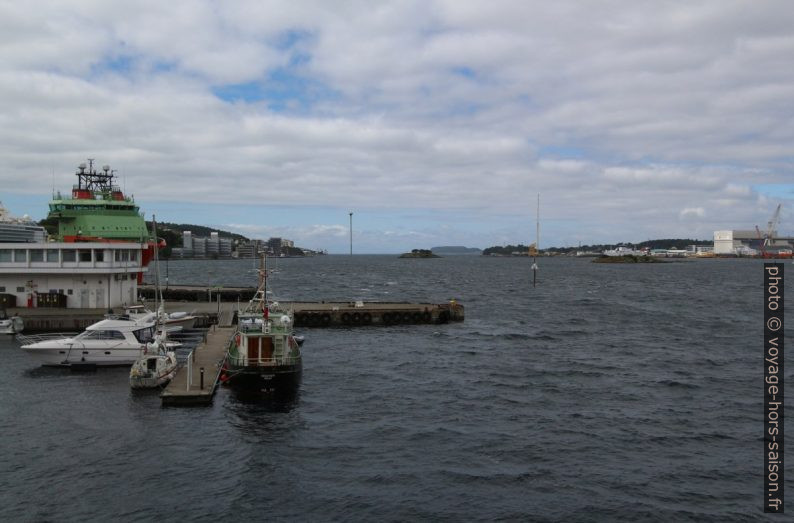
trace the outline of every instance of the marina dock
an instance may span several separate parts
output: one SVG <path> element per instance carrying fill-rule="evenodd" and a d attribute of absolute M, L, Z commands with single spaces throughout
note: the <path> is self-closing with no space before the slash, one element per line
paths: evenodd
<path fill-rule="evenodd" d="M 442 304 L 393 302 L 366 302 L 360 301 L 340 302 L 281 302 L 284 307 L 293 309 L 296 327 L 346 327 L 376 325 L 419 324 L 438 324 L 464 320 L 464 306 L 454 300 Z M 227 302 L 247 302 L 257 289 L 250 287 L 217 287 L 185 286 L 179 285 L 162 290 L 164 299 L 173 302 L 185 302 L 210 306 L 215 302 L 219 317 Z M 154 287 L 142 284 L 139 288 L 139 294 L 148 299 L 154 299 Z M 189 308 L 188 303 L 181 303 L 182 308 Z"/>
<path fill-rule="evenodd" d="M 368 302 L 357 301 L 343 302 L 282 302 L 282 306 L 293 311 L 296 326 L 313 328 L 437 324 L 464 321 L 464 306 L 454 300 L 444 303 Z M 185 311 L 197 316 L 196 328 L 205 328 L 215 325 L 219 327 L 230 327 L 236 324 L 237 305 L 246 303 L 255 292 L 255 288 L 173 287 L 163 291 L 166 302 L 165 309 L 170 312 Z M 103 319 L 108 309 L 52 308 L 38 307 L 32 308 L 16 307 L 7 309 L 8 316 L 18 315 L 23 319 L 25 332 L 80 332 L 90 325 Z M 153 287 L 141 285 L 139 294 L 153 304 Z"/>
<path fill-rule="evenodd" d="M 206 339 L 195 348 L 188 357 L 186 362 L 180 367 L 176 375 L 160 395 L 163 406 L 198 406 L 210 404 L 218 385 L 228 343 L 235 330 L 230 327 L 216 327 L 208 331 Z"/>

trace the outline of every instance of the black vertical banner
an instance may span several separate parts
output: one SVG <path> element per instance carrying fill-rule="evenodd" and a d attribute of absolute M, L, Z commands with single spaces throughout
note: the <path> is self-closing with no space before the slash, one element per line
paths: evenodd
<path fill-rule="evenodd" d="M 764 263 L 764 444 L 765 466 L 764 513 L 784 513 L 784 265 L 780 263 Z"/>

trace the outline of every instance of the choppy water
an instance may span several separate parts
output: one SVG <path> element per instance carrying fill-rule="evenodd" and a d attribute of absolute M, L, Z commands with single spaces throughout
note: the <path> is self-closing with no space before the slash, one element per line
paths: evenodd
<path fill-rule="evenodd" d="M 464 324 L 325 330 L 304 328 L 304 374 L 299 397 L 291 403 L 245 402 L 221 388 L 210 408 L 162 409 L 157 395 L 130 393 L 125 368 L 84 374 L 36 368 L 10 338 L 0 338 L 0 520 L 196 521 L 285 519 L 306 521 L 519 520 L 577 521 L 626 520 L 762 520 L 762 266 L 757 260 L 706 260 L 658 265 L 596 265 L 585 259 L 540 259 L 540 285 L 533 290 L 528 259 L 472 257 L 404 261 L 391 256 L 331 256 L 278 260 L 273 282 L 280 299 L 308 300 L 461 301 L 467 309 Z M 252 285 L 255 280 L 252 261 L 168 262 L 169 283 Z"/>

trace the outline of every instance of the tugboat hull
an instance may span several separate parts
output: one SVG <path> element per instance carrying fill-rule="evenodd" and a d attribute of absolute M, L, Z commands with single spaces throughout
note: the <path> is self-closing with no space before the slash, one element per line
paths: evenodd
<path fill-rule="evenodd" d="M 235 388 L 256 391 L 268 390 L 290 392 L 298 389 L 302 374 L 302 364 L 288 365 L 266 367 L 260 366 L 240 367 L 228 366 L 224 382 Z"/>

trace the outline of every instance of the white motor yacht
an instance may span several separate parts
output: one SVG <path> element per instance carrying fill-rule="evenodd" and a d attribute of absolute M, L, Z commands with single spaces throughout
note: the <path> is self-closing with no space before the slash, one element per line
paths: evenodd
<path fill-rule="evenodd" d="M 130 365 L 138 359 L 148 343 L 154 339 L 156 324 L 151 320 L 142 321 L 111 319 L 105 319 L 90 326 L 82 333 L 75 336 L 41 335 L 18 335 L 17 339 L 22 343 L 22 349 L 35 357 L 41 365 L 50 366 L 93 365 L 100 366 L 115 366 Z"/>

